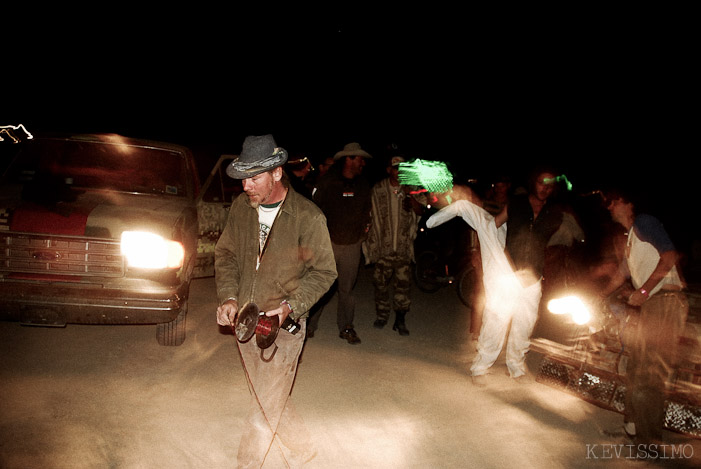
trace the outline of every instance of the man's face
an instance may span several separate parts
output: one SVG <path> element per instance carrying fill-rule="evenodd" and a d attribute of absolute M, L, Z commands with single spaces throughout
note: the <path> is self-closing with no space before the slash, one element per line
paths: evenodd
<path fill-rule="evenodd" d="M 494 189 L 496 193 L 501 194 L 506 194 L 510 188 L 510 183 L 506 182 L 499 181 L 494 184 Z"/>
<path fill-rule="evenodd" d="M 275 182 L 272 171 L 266 171 L 250 178 L 242 179 L 243 189 L 248 197 L 251 205 L 256 208 L 261 204 L 266 204 L 271 196 Z"/>
<path fill-rule="evenodd" d="M 611 215 L 612 220 L 625 226 L 627 220 L 629 220 L 632 214 L 632 204 L 624 201 L 625 200 L 618 198 L 620 199 L 615 199 L 610 202 L 607 207 L 608 210 Z"/>
<path fill-rule="evenodd" d="M 399 165 L 394 165 L 387 168 L 387 172 L 391 180 L 391 181 L 395 183 L 399 181 Z"/>
<path fill-rule="evenodd" d="M 354 177 L 360 175 L 365 165 L 365 159 L 360 156 L 348 156 L 346 159 L 346 168 L 350 170 L 350 172 Z"/>
<path fill-rule="evenodd" d="M 545 201 L 552 195 L 555 185 L 555 181 L 556 175 L 546 172 L 539 175 L 536 180 L 535 187 L 535 192 L 534 194 L 537 199 L 541 201 Z"/>
<path fill-rule="evenodd" d="M 312 166 L 310 162 L 306 161 L 304 165 L 298 169 L 292 171 L 292 174 L 293 173 L 302 179 L 306 178 L 308 175 L 312 170 Z"/>

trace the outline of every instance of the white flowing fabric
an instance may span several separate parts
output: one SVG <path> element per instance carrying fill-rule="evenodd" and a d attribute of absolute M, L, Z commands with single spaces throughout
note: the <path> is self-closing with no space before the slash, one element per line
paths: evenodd
<path fill-rule="evenodd" d="M 497 359 L 509 334 L 506 352 L 506 363 L 511 377 L 516 378 L 526 373 L 525 356 L 530 344 L 530 336 L 536 321 L 541 294 L 541 284 L 539 279 L 528 278 L 520 272 L 514 272 L 505 252 L 507 224 L 497 227 L 494 218 L 489 212 L 467 200 L 458 200 L 438 211 L 427 220 L 426 227 L 432 228 L 459 216 L 475 230 L 479 238 L 482 261 L 485 302 L 482 325 L 478 341 L 478 353 L 472 365 L 471 370 L 473 376 L 484 375 Z"/>

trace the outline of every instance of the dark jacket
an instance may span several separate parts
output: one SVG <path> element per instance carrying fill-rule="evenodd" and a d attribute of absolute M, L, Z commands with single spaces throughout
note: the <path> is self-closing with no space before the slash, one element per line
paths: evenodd
<path fill-rule="evenodd" d="M 561 224 L 563 215 L 561 207 L 548 202 L 542 208 L 537 218 L 535 218 L 527 195 L 513 197 L 508 206 L 508 213 L 506 249 L 513 263 L 515 270 L 530 270 L 538 278 L 543 275 L 546 245 L 553 234 L 557 231 Z"/>
<path fill-rule="evenodd" d="M 314 197 L 314 202 L 321 208 L 327 219 L 329 232 L 332 242 L 341 245 L 347 245 L 354 244 L 365 239 L 370 222 L 371 201 L 370 194 L 371 188 L 369 182 L 361 175 L 351 180 L 343 177 L 340 172 L 332 170 L 320 179 Z"/>

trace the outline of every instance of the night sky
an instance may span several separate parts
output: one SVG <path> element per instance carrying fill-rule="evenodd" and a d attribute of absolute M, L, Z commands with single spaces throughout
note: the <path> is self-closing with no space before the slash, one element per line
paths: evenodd
<path fill-rule="evenodd" d="M 686 42 L 684 30 L 676 30 L 674 39 L 645 23 L 633 28 L 620 28 L 621 17 L 593 23 L 567 16 L 561 21 L 510 27 L 519 20 L 516 14 L 508 24 L 490 22 L 491 27 L 480 27 L 480 18 L 436 24 L 433 28 L 399 28 L 383 23 L 361 28 L 351 17 L 337 16 L 328 26 L 311 28 L 296 23 L 282 24 L 262 35 L 238 28 L 245 19 L 230 24 L 223 19 L 200 31 L 163 21 L 136 27 L 96 22 L 42 29 L 43 48 L 16 48 L 20 61 L 4 61 L 3 88 L 9 90 L 0 108 L 0 125 L 24 124 L 33 132 L 105 132 L 181 143 L 192 147 L 206 164 L 221 153 L 238 153 L 245 135 L 272 133 L 278 144 L 292 153 L 305 152 L 318 159 L 335 153 L 354 140 L 375 156 L 385 157 L 392 143 L 409 157 L 449 161 L 459 177 L 486 180 L 495 173 L 508 172 L 517 180 L 538 164 L 553 164 L 582 192 L 619 182 L 653 197 L 674 225 L 682 225 L 683 207 L 698 201 L 691 163 L 699 158 L 694 125 L 685 111 L 695 109 L 691 65 L 678 46 Z"/>

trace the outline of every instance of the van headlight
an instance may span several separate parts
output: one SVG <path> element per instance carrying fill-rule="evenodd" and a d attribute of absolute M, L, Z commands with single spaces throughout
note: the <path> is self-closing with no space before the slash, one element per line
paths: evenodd
<path fill-rule="evenodd" d="M 148 232 L 132 231 L 124 231 L 121 237 L 121 252 L 125 256 L 128 266 L 137 268 L 158 269 L 171 268 L 176 269 L 182 267 L 184 260 L 184 248 L 182 244 L 176 241 L 168 240 L 156 234 Z"/>
<path fill-rule="evenodd" d="M 568 296 L 560 298 L 556 298 L 549 301 L 547 305 L 548 310 L 554 314 L 569 314 L 574 322 L 579 325 L 583 325 L 587 323 L 591 320 L 592 316 L 590 311 L 586 304 L 577 296 Z"/>

